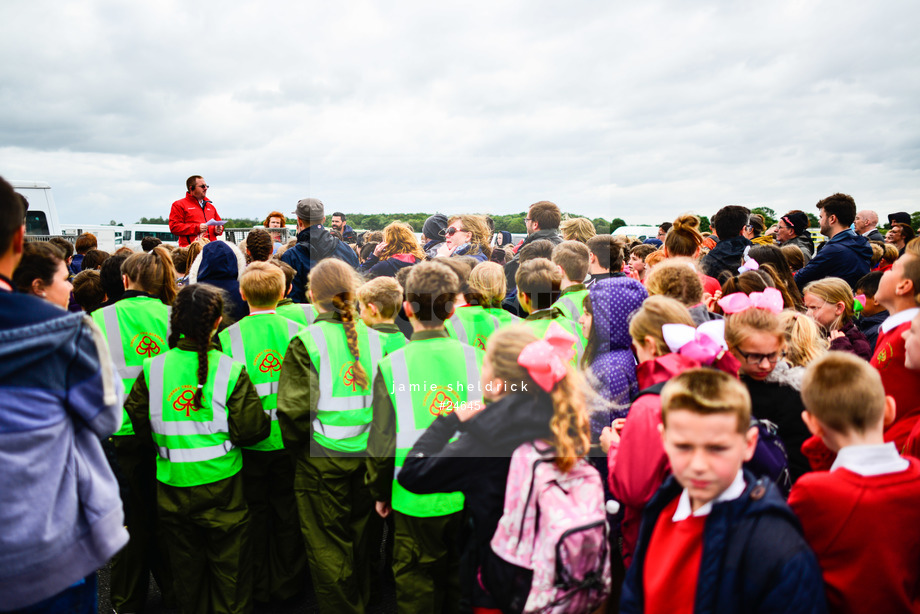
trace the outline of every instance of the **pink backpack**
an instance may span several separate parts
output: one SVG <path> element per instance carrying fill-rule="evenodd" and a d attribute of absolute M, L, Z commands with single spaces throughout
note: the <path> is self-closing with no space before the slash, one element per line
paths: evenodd
<path fill-rule="evenodd" d="M 555 450 L 543 441 L 521 444 L 512 455 L 506 489 L 503 513 L 491 542 L 491 549 L 496 556 L 482 566 L 482 578 L 486 587 L 506 611 L 570 613 L 591 612 L 602 604 L 611 587 L 608 535 L 603 487 L 597 470 L 581 458 L 568 473 L 563 473 L 555 466 Z"/>

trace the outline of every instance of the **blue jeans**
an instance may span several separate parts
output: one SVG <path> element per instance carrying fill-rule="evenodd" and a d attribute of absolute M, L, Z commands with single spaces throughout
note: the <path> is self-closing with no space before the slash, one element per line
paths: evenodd
<path fill-rule="evenodd" d="M 40 602 L 15 611 L 14 614 L 96 614 L 98 609 L 97 588 L 97 573 L 93 573 L 57 594 Z"/>

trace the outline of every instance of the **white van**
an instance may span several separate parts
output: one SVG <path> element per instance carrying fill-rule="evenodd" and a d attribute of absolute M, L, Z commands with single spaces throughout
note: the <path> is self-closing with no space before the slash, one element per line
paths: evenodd
<path fill-rule="evenodd" d="M 111 253 L 115 251 L 123 246 L 123 233 L 124 227 L 111 225 L 73 224 L 61 224 L 61 234 L 71 242 L 75 242 L 80 235 L 86 233 L 90 233 L 96 237 L 98 249 Z"/>
<path fill-rule="evenodd" d="M 11 181 L 14 190 L 26 198 L 29 204 L 26 219 L 26 234 L 35 237 L 46 237 L 60 235 L 62 231 L 49 183 L 37 181 Z"/>
<path fill-rule="evenodd" d="M 160 239 L 165 244 L 176 246 L 178 245 L 178 240 L 176 236 L 170 232 L 168 224 L 139 224 L 129 224 L 123 227 L 123 240 L 125 245 L 136 251 L 141 249 L 141 244 L 144 237 L 149 236 Z"/>
<path fill-rule="evenodd" d="M 624 236 L 631 239 L 636 239 L 640 241 L 644 241 L 649 238 L 657 238 L 658 226 L 623 226 L 618 228 L 611 233 L 614 236 Z"/>

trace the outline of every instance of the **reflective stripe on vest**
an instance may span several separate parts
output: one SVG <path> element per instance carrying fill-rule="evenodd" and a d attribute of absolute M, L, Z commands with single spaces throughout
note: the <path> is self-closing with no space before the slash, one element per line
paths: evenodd
<path fill-rule="evenodd" d="M 466 344 L 470 343 L 469 342 L 467 332 L 463 323 L 455 314 L 452 318 L 451 326 L 453 330 L 457 337 L 457 339 Z"/>
<path fill-rule="evenodd" d="M 320 392 L 316 411 L 341 411 L 361 409 L 371 406 L 372 394 L 343 397 L 333 397 L 332 372 L 328 345 L 321 329 L 311 328 L 309 332 L 320 353 L 320 370 L 319 374 Z M 371 355 L 372 373 L 382 357 L 382 347 L 379 335 L 374 331 L 369 331 L 368 339 Z"/>
<path fill-rule="evenodd" d="M 328 344 L 324 334 L 324 327 L 314 325 L 308 329 L 311 337 L 319 353 L 319 363 L 318 375 L 320 391 L 316 409 L 317 415 L 312 423 L 314 435 L 327 439 L 330 446 L 342 445 L 340 451 L 354 452 L 361 450 L 353 449 L 357 444 L 348 440 L 365 436 L 370 432 L 372 394 L 341 396 L 334 396 L 333 372 Z M 368 410 L 367 420 L 358 424 L 332 424 L 323 421 L 323 413 Z M 366 328 L 370 357 L 370 373 L 374 373 L 382 356 L 382 345 L 381 336 L 374 330 Z M 366 440 L 359 447 L 366 450 Z M 327 444 L 320 441 L 321 445 Z"/>
<path fill-rule="evenodd" d="M 165 420 L 164 409 L 169 402 L 167 387 L 176 385 L 177 375 L 174 368 L 188 362 L 186 358 L 167 352 L 148 361 L 149 401 L 149 418 L 157 453 L 157 481 L 176 486 L 190 486 L 212 483 L 238 473 L 242 465 L 240 453 L 229 439 L 229 413 L 226 405 L 233 379 L 234 367 L 231 357 L 215 352 L 209 353 L 209 372 L 215 358 L 217 363 L 202 395 L 202 400 L 210 399 L 211 418 L 207 420 L 186 419 Z M 165 365 L 170 356 L 180 364 Z M 197 410 L 193 417 L 203 416 Z M 208 409 L 204 404 L 202 410 Z"/>
<path fill-rule="evenodd" d="M 405 352 L 399 351 L 390 356 L 396 400 L 394 408 L 397 416 L 398 427 L 396 448 L 411 449 L 427 428 L 416 429 L 408 367 Z M 480 383 L 480 373 L 476 357 L 476 350 L 471 346 L 465 344 L 462 348 L 464 355 L 466 369 L 467 383 Z M 467 389 L 467 402 L 482 401 L 482 395 L 481 386 L 477 385 L 471 389 Z"/>
<path fill-rule="evenodd" d="M 180 435 L 184 436 L 209 435 L 220 433 L 229 433 L 228 418 L 226 403 L 232 364 L 230 357 L 222 355 L 219 361 L 214 383 L 212 402 L 212 419 L 208 421 L 164 421 L 163 416 L 164 370 L 166 355 L 161 355 L 152 360 L 150 367 L 150 421 L 153 432 L 169 436 Z"/>
<path fill-rule="evenodd" d="M 233 356 L 241 362 L 245 362 L 246 353 L 243 341 L 241 329 L 239 323 L 225 329 L 231 341 L 231 349 Z M 296 322 L 289 320 L 286 322 L 288 329 L 289 338 L 291 338 L 299 332 L 300 328 Z M 264 395 L 260 391 L 260 397 Z"/>
<path fill-rule="evenodd" d="M 283 449 L 283 441 L 277 419 L 277 395 L 279 387 L 280 362 L 290 339 L 300 332 L 302 325 L 295 321 L 276 314 L 253 314 L 221 332 L 221 341 L 226 345 L 228 341 L 233 360 L 245 365 L 262 403 L 263 409 L 273 422 L 269 436 L 262 440 L 244 448 L 262 451 L 271 451 Z M 274 366 L 265 369 L 258 365 L 259 358 L 264 356 L 263 363 L 270 357 Z M 278 324 L 284 323 L 283 330 Z M 268 378 L 273 381 L 261 381 Z M 247 353 L 247 342 L 250 349 Z"/>
<path fill-rule="evenodd" d="M 425 350 L 411 345 L 390 355 L 381 370 L 385 383 L 392 391 L 390 397 L 396 416 L 396 444 L 391 504 L 394 510 L 415 517 L 432 517 L 448 515 L 463 509 L 464 499 L 462 493 L 415 494 L 403 488 L 397 479 L 408 453 L 435 419 L 431 407 L 426 408 L 431 393 L 424 393 L 424 388 L 414 391 L 410 382 L 424 380 L 426 386 L 436 385 L 437 392 L 433 402 L 456 382 L 458 387 L 442 402 L 463 403 L 482 401 L 480 368 L 478 358 L 482 356 L 482 351 L 457 340 L 442 340 L 448 342 L 432 341 L 432 347 L 425 349 L 437 352 L 442 359 L 437 361 L 426 360 Z M 456 347 L 461 350 L 463 365 L 459 365 Z M 448 412 L 453 410 L 437 405 Z M 410 362 L 413 370 L 410 374 Z"/>
<path fill-rule="evenodd" d="M 563 312 L 564 310 L 565 315 L 574 320 L 579 314 L 579 310 L 575 302 L 570 298 L 564 296 L 557 300 L 560 304 L 560 308 L 564 307 Z"/>
<path fill-rule="evenodd" d="M 316 314 L 313 308 L 312 304 L 300 304 L 305 316 L 308 325 L 314 324 Z"/>
<path fill-rule="evenodd" d="M 279 389 L 279 381 L 274 381 L 272 382 L 266 382 L 258 384 L 255 384 L 255 388 L 259 396 L 262 397 L 267 396 L 273 394 L 277 394 Z"/>
<path fill-rule="evenodd" d="M 108 339 L 111 354 L 118 376 L 124 379 L 136 378 L 142 371 L 142 365 L 132 366 L 127 365 L 123 348 L 124 348 L 118 315 L 116 309 L 116 305 L 111 305 L 103 309 L 102 314 L 106 328 L 106 335 Z"/>
<path fill-rule="evenodd" d="M 453 331 L 459 341 L 471 345 L 469 335 L 466 326 L 468 325 L 473 328 L 473 334 L 475 334 L 477 321 L 477 317 L 471 317 L 468 321 L 459 316 L 457 310 L 447 321 L 450 327 L 450 331 Z M 477 316 L 486 315 L 491 322 L 492 326 L 492 330 L 486 335 L 487 337 L 501 327 L 501 321 L 495 316 L 480 308 L 480 312 L 476 313 Z"/>
<path fill-rule="evenodd" d="M 164 339 L 159 336 L 164 326 L 167 339 L 169 330 L 169 310 L 157 299 L 146 297 L 127 298 L 116 305 L 111 305 L 93 314 L 93 318 L 98 324 L 100 320 L 107 340 L 108 350 L 118 377 L 123 381 L 125 398 L 129 394 L 135 381 L 143 371 L 142 364 L 127 364 L 140 362 L 146 357 L 157 355 L 166 350 Z M 136 347 L 134 343 L 141 334 L 125 338 L 119 314 L 120 310 L 126 318 L 126 327 L 139 326 L 138 333 L 142 332 L 146 333 Z M 126 411 L 122 409 L 123 418 L 121 427 L 113 435 L 120 436 L 134 435 L 133 426 Z M 158 345 L 152 337 L 159 339 Z"/>

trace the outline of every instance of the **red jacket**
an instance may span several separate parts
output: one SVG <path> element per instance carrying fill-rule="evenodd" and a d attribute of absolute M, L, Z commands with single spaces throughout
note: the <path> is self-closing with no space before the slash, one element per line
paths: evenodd
<path fill-rule="evenodd" d="M 623 507 L 624 515 L 621 527 L 623 537 L 624 563 L 629 566 L 637 542 L 642 512 L 649 501 L 670 473 L 670 466 L 663 447 L 658 427 L 661 423 L 661 405 L 660 394 L 645 394 L 634 401 L 625 422 L 620 441 L 612 443 L 608 453 L 608 482 L 612 495 Z M 686 370 L 700 366 L 698 362 L 677 354 L 669 354 L 638 365 L 637 376 L 640 390 L 668 380 Z"/>
<path fill-rule="evenodd" d="M 172 203 L 169 219 L 169 228 L 172 233 L 177 236 L 179 247 L 185 247 L 202 235 L 200 225 L 210 220 L 222 220 L 211 201 L 206 200 L 203 210 L 196 198 L 187 193 L 185 197 Z M 206 235 L 209 240 L 216 240 L 219 233 L 216 226 L 209 226 L 206 231 Z"/>

